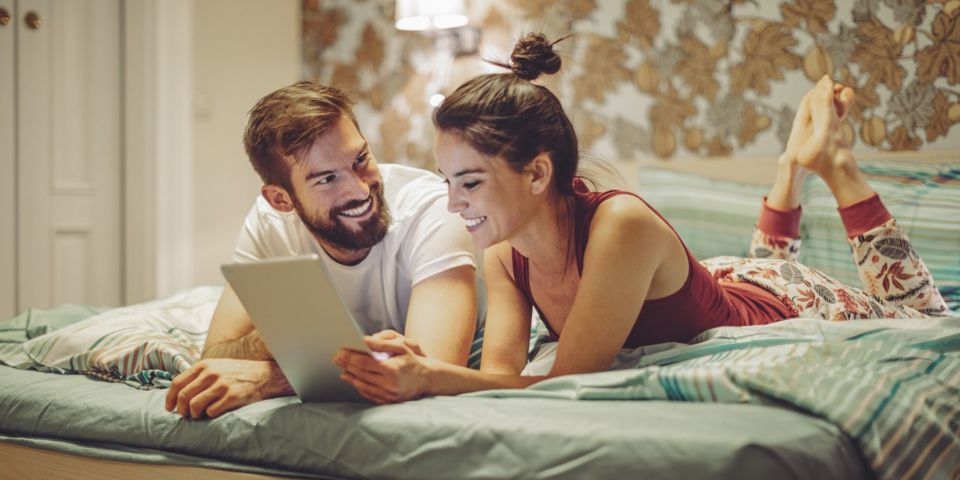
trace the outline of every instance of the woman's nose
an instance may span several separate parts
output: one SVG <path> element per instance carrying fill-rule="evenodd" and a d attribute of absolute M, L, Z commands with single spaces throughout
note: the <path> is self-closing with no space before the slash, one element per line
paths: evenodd
<path fill-rule="evenodd" d="M 464 210 L 466 207 L 466 202 L 462 200 L 456 190 L 452 185 L 448 185 L 448 201 L 447 203 L 448 211 L 452 213 L 457 213 Z"/>

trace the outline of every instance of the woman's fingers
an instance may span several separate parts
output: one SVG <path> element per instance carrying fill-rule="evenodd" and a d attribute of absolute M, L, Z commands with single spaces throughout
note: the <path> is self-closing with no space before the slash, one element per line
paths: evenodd
<path fill-rule="evenodd" d="M 339 378 L 355 387 L 361 395 L 370 400 L 379 404 L 388 403 L 392 402 L 393 394 L 382 387 L 362 377 L 356 375 L 348 371 L 344 371 Z"/>
<path fill-rule="evenodd" d="M 408 348 L 405 339 L 401 337 L 386 338 L 373 337 L 369 336 L 364 338 L 364 340 L 370 350 L 386 352 L 394 355 L 398 355 L 408 353 Z"/>
<path fill-rule="evenodd" d="M 334 363 L 341 368 L 358 376 L 372 376 L 383 375 L 384 371 L 379 361 L 373 358 L 368 354 L 364 352 L 357 352 L 345 349 L 341 349 L 334 358 Z"/>

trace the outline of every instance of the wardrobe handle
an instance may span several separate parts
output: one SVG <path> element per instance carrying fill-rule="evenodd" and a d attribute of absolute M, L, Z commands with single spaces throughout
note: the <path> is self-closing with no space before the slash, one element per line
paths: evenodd
<path fill-rule="evenodd" d="M 0 28 L 9 24 L 11 20 L 11 17 L 8 11 L 4 8 L 0 7 Z"/>
<path fill-rule="evenodd" d="M 33 30 L 36 30 L 40 28 L 42 22 L 40 17 L 37 13 L 33 11 L 29 11 L 25 17 L 25 22 L 28 27 Z"/>

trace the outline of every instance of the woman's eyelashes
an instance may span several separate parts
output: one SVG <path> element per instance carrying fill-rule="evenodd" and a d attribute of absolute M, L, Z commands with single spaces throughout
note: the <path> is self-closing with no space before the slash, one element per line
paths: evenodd
<path fill-rule="evenodd" d="M 473 189 L 481 183 L 480 181 L 471 181 L 469 182 L 465 182 L 463 183 L 463 187 L 468 190 L 472 190 Z"/>
<path fill-rule="evenodd" d="M 365 151 L 356 158 L 355 162 L 355 166 L 361 166 L 365 164 L 369 159 L 371 155 L 370 153 Z"/>

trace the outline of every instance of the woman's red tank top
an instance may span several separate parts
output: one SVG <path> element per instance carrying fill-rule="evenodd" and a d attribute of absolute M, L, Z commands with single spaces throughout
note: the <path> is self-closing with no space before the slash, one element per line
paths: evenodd
<path fill-rule="evenodd" d="M 700 333 L 713 327 L 765 324 L 796 316 L 778 298 L 765 289 L 746 283 L 718 282 L 683 244 L 688 259 L 689 269 L 687 279 L 681 288 L 669 296 L 644 302 L 634 325 L 623 345 L 627 348 L 666 342 L 687 342 Z M 629 192 L 618 190 L 591 193 L 579 179 L 575 181 L 575 224 L 574 239 L 578 273 L 582 274 L 584 255 L 589 237 L 590 225 L 596 210 L 603 201 L 617 195 L 631 195 L 645 202 L 642 198 Z M 529 259 L 513 249 L 512 254 L 514 282 L 538 312 L 555 340 L 559 338 L 533 298 L 529 281 Z M 649 208 L 676 233 L 666 220 L 648 204 Z"/>

